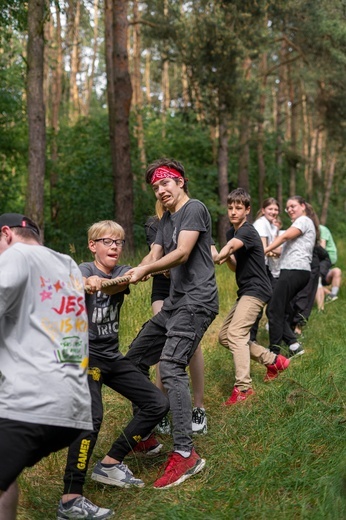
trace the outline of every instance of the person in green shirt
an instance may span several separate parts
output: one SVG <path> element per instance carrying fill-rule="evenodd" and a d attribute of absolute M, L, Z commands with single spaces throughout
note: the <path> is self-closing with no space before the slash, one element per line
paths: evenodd
<path fill-rule="evenodd" d="M 320 245 L 327 251 L 329 258 L 320 262 L 320 277 L 319 284 L 316 295 L 316 301 L 318 310 L 324 310 L 324 303 L 329 303 L 338 299 L 338 294 L 341 283 L 342 275 L 340 268 L 334 266 L 337 260 L 337 248 L 331 233 L 327 227 L 323 225 L 319 225 L 320 233 Z M 327 286 L 331 286 L 330 292 L 327 287 Z"/>

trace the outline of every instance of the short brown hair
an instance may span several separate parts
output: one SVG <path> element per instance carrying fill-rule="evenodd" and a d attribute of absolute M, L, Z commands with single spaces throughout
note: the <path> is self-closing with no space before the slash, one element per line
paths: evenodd
<path fill-rule="evenodd" d="M 246 209 L 250 207 L 251 203 L 251 198 L 249 194 L 242 188 L 238 188 L 229 193 L 229 194 L 227 198 L 227 204 L 236 203 L 244 205 Z"/>

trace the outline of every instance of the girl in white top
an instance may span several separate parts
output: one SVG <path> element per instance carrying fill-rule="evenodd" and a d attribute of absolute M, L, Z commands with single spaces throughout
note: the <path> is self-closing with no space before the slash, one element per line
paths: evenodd
<path fill-rule="evenodd" d="M 256 219 L 253 225 L 260 236 L 264 249 L 273 242 L 278 233 L 278 229 L 274 224 L 274 222 L 278 216 L 280 209 L 278 201 L 274 197 L 270 197 L 264 200 L 261 208 L 256 215 Z M 265 257 L 265 261 L 269 278 L 273 289 L 274 288 L 275 278 L 272 272 L 272 268 L 274 267 L 274 263 L 272 260 L 275 256 L 276 260 L 278 251 L 273 253 L 273 257 Z M 252 327 L 250 333 L 250 341 L 256 341 L 259 324 L 263 314 L 263 309 L 262 309 L 256 321 Z"/>
<path fill-rule="evenodd" d="M 285 243 L 281 256 L 280 265 L 280 275 L 277 282 L 267 311 L 269 322 L 270 350 L 280 354 L 280 345 L 282 340 L 290 347 L 290 356 L 304 354 L 303 350 L 290 326 L 290 316 L 292 309 L 290 302 L 294 297 L 308 282 L 310 277 L 312 254 L 319 226 L 314 223 L 315 215 L 312 206 L 299 196 L 294 196 L 287 200 L 286 210 L 292 222 L 291 226 L 271 243 L 265 250 L 266 254 Z"/>

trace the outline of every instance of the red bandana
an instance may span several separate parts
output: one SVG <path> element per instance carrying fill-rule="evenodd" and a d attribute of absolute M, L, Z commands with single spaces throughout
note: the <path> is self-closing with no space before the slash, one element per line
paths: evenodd
<path fill-rule="evenodd" d="M 173 168 L 170 168 L 166 166 L 161 166 L 163 167 L 160 167 L 155 170 L 151 180 L 151 184 L 153 184 L 158 181 L 167 178 L 184 178 L 178 171 Z"/>

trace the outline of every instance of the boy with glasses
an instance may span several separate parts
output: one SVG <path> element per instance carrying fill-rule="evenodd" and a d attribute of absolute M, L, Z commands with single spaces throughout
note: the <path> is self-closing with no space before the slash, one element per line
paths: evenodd
<path fill-rule="evenodd" d="M 129 269 L 128 265 L 117 265 L 125 242 L 123 228 L 114 221 L 108 220 L 93 224 L 88 231 L 88 246 L 94 257 L 94 261 L 83 263 L 79 266 L 83 276 L 84 285 L 89 287 L 86 296 L 86 305 L 89 321 L 89 348 L 90 356 L 88 378 L 92 402 L 93 431 L 80 437 L 69 449 L 64 479 L 64 493 L 58 507 L 58 520 L 73 518 L 104 519 L 113 515 L 111 510 L 97 507 L 82 495 L 89 460 L 96 442 L 103 418 L 102 389 L 103 384 L 127 398 L 140 409 L 111 447 L 107 455 L 93 468 L 92 479 L 112 486 L 125 487 L 143 487 L 145 482 L 135 477 L 122 460 L 131 451 L 143 452 L 150 456 L 158 454 L 162 446 L 150 433 L 159 421 L 167 414 L 169 407 L 167 399 L 161 391 L 152 383 L 126 358 L 119 351 L 119 340 L 118 336 L 120 311 L 125 295 L 129 293 L 128 282 L 101 289 L 102 281 L 123 276 Z"/>

